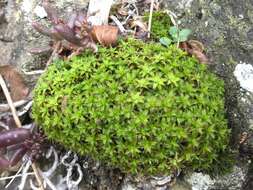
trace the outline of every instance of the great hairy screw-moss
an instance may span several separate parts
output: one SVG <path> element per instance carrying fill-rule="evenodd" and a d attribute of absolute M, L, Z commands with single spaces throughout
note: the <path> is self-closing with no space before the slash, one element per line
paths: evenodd
<path fill-rule="evenodd" d="M 149 175 L 154 174 L 167 174 L 179 168 L 204 169 L 210 168 L 217 159 L 219 155 L 227 149 L 229 136 L 224 108 L 224 82 L 207 70 L 206 65 L 201 64 L 194 58 L 188 56 L 182 51 L 174 46 L 164 47 L 159 44 L 150 43 L 146 44 L 132 39 L 125 41 L 120 41 L 116 48 L 99 48 L 98 54 L 92 54 L 88 52 L 69 61 L 58 61 L 49 67 L 46 73 L 40 78 L 34 91 L 33 117 L 45 132 L 49 138 L 83 155 L 88 155 L 113 167 L 119 168 L 126 173 Z"/>

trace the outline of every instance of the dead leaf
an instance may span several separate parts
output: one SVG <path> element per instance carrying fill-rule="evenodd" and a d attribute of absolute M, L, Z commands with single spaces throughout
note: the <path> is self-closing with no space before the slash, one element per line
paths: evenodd
<path fill-rule="evenodd" d="M 240 139 L 239 144 L 242 144 L 247 140 L 248 136 L 247 132 L 243 132 L 241 135 Z"/>
<path fill-rule="evenodd" d="M 25 98 L 26 98 L 29 92 L 29 90 L 27 86 L 25 84 L 22 76 L 16 69 L 16 68 L 10 65 L 2 65 L 4 66 L 0 66 L 0 73 L 3 77 L 7 83 L 7 84 L 9 87 L 11 96 L 14 102 L 15 101 L 21 100 Z"/>
<path fill-rule="evenodd" d="M 104 25 L 98 25 L 94 26 L 91 32 L 92 37 L 94 41 L 99 42 L 101 45 L 106 46 L 114 45 L 116 42 L 118 38 L 118 28 L 114 26 Z"/>
<path fill-rule="evenodd" d="M 63 96 L 61 103 L 61 111 L 64 112 L 67 106 L 68 97 L 67 96 Z"/>
<path fill-rule="evenodd" d="M 208 64 L 209 62 L 207 57 L 203 52 L 193 49 L 189 51 L 192 52 L 190 54 L 196 57 L 200 63 L 204 64 Z"/>
<path fill-rule="evenodd" d="M 202 43 L 196 40 L 189 40 L 191 41 L 182 42 L 179 44 L 179 48 L 180 48 L 185 51 L 191 55 L 195 56 L 198 61 L 203 64 L 208 64 L 209 62 L 209 61 L 205 53 L 204 52 L 204 47 Z"/>
<path fill-rule="evenodd" d="M 186 42 L 191 46 L 192 49 L 198 50 L 202 52 L 204 51 L 204 46 L 200 41 L 196 40 L 190 40 Z"/>
<path fill-rule="evenodd" d="M 126 8 L 122 7 L 118 9 L 117 12 L 118 14 L 124 16 L 128 16 L 128 10 Z"/>
<path fill-rule="evenodd" d="M 147 24 L 139 20 L 134 20 L 130 22 L 130 27 L 133 28 L 137 26 L 138 27 L 142 30 L 146 32 L 148 31 L 148 27 Z"/>

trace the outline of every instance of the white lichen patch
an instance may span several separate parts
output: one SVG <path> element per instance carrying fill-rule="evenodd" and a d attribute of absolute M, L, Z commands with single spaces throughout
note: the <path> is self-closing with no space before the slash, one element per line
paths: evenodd
<path fill-rule="evenodd" d="M 37 16 L 40 18 L 44 18 L 47 17 L 47 14 L 45 10 L 42 6 L 36 6 L 34 10 L 34 12 L 36 15 Z"/>
<path fill-rule="evenodd" d="M 214 181 L 209 177 L 211 176 L 201 173 L 194 172 L 187 181 L 192 187 L 192 190 L 208 190 L 210 186 L 211 187 L 214 183 Z"/>
<path fill-rule="evenodd" d="M 235 76 L 239 82 L 241 87 L 248 91 L 253 92 L 253 66 L 249 64 L 243 63 L 241 63 L 236 66 L 234 73 Z"/>
<path fill-rule="evenodd" d="M 24 0 L 21 7 L 22 11 L 26 13 L 27 14 L 29 14 L 32 10 L 33 1 L 28 0 Z"/>
<path fill-rule="evenodd" d="M 194 0 L 182 0 L 178 2 L 178 8 L 181 9 L 189 9 L 190 8 L 192 3 Z"/>

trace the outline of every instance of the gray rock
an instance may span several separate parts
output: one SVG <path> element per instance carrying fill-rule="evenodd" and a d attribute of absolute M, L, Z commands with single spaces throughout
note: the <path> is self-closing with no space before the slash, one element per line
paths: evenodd
<path fill-rule="evenodd" d="M 211 187 L 214 183 L 214 180 L 211 179 L 210 176 L 202 173 L 195 173 L 197 172 L 193 173 L 185 180 L 190 184 L 192 190 L 208 190 L 210 186 Z"/>
<path fill-rule="evenodd" d="M 196 186 L 215 190 L 222 189 L 234 190 L 235 189 L 248 190 L 252 189 L 252 167 L 249 167 L 248 160 L 253 158 L 253 99 L 252 86 L 241 81 L 240 75 L 234 74 L 242 64 L 252 67 L 253 63 L 253 0 L 178 0 L 164 0 L 163 3 L 166 8 L 172 11 L 177 15 L 180 26 L 192 29 L 193 32 L 192 39 L 197 39 L 205 45 L 207 54 L 212 64 L 210 68 L 216 73 L 224 79 L 226 86 L 226 103 L 227 115 L 229 122 L 229 126 L 232 130 L 231 145 L 238 153 L 238 165 L 242 165 L 242 167 L 235 167 L 231 173 L 210 181 L 208 177 L 204 175 L 193 183 L 189 182 L 188 180 L 180 181 L 174 186 L 174 189 L 190 189 Z M 39 20 L 48 24 L 42 9 L 40 7 L 42 2 L 38 0 L 25 0 L 21 1 L 5 0 L 0 0 L 0 65 L 7 64 L 12 64 L 26 71 L 34 70 L 43 68 L 49 55 L 37 56 L 32 55 L 28 52 L 29 48 L 47 45 L 49 39 L 40 35 L 32 29 L 31 24 L 32 20 Z M 107 170 L 101 167 L 99 169 L 91 170 L 85 174 L 85 180 L 82 185 L 82 189 L 117 189 L 120 181 L 121 175 L 112 170 Z M 85 10 L 88 0 L 57 0 L 54 5 L 59 9 L 60 16 L 68 17 L 74 9 Z M 154 188 L 155 182 L 144 180 L 138 182 L 125 179 L 123 184 L 122 189 L 142 189 L 146 190 Z M 29 76 L 25 78 L 32 86 L 37 78 Z M 242 143 L 242 134 L 246 134 L 246 137 Z M 252 72 L 246 75 L 252 79 Z M 169 188 L 167 185 L 156 188 Z"/>
<path fill-rule="evenodd" d="M 226 175 L 215 179 L 215 183 L 214 184 L 209 190 L 218 190 L 222 189 L 233 190 L 243 189 L 243 184 L 246 178 L 246 176 L 247 170 L 246 170 L 243 168 L 235 166 L 232 172 Z"/>

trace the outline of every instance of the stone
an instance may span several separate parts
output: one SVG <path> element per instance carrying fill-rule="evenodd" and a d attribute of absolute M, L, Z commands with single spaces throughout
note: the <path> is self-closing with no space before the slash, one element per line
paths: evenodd
<path fill-rule="evenodd" d="M 234 74 L 236 78 L 239 82 L 241 87 L 253 93 L 253 66 L 249 64 L 243 63 L 239 63 L 241 64 L 237 64 L 235 68 Z"/>
<path fill-rule="evenodd" d="M 192 189 L 193 190 L 208 190 L 210 186 L 211 186 L 215 183 L 214 182 L 210 177 L 211 176 L 202 173 L 198 173 L 196 172 L 192 174 L 191 174 L 187 180 L 187 182 L 191 185 Z"/>
<path fill-rule="evenodd" d="M 192 180 L 182 179 L 178 179 L 172 190 L 186 190 L 200 188 L 211 190 L 218 190 L 222 189 L 235 190 L 249 190 L 253 189 L 253 164 L 249 161 L 253 159 L 253 99 L 252 88 L 253 44 L 253 1 L 251 0 L 182 0 L 163 0 L 163 6 L 177 15 L 177 20 L 181 27 L 189 28 L 194 32 L 190 39 L 196 39 L 202 42 L 205 46 L 205 50 L 210 60 L 211 64 L 210 69 L 224 79 L 226 87 L 226 101 L 227 115 L 232 133 L 231 138 L 231 146 L 237 153 L 238 160 L 232 172 L 224 176 L 220 176 L 212 179 L 205 174 L 195 173 L 187 175 Z M 48 44 L 49 39 L 37 33 L 31 26 L 31 21 L 40 19 L 44 24 L 49 24 L 41 8 L 41 1 L 37 0 L 25 0 L 21 1 L 5 0 L 0 0 L 0 65 L 9 64 L 15 65 L 21 70 L 30 71 L 44 68 L 49 55 L 38 56 L 31 55 L 28 51 L 31 47 L 43 46 Z M 112 170 L 108 170 L 103 167 L 99 167 L 92 170 L 89 166 L 89 170 L 84 175 L 84 180 L 81 185 L 82 189 L 122 189 L 126 190 L 139 189 L 155 189 L 153 185 L 155 182 L 151 182 L 144 179 L 137 182 L 133 179 L 129 180 L 121 179 L 123 175 Z M 86 11 L 88 0 L 59 0 L 54 3 L 59 10 L 59 15 L 68 17 L 73 10 L 79 10 Z M 26 80 L 29 85 L 33 87 L 38 77 L 39 76 L 26 76 Z M 245 141 L 240 143 L 243 134 L 247 134 Z M 156 188 L 164 189 L 169 188 L 169 185 Z M 124 181 L 120 188 L 121 181 Z"/>

